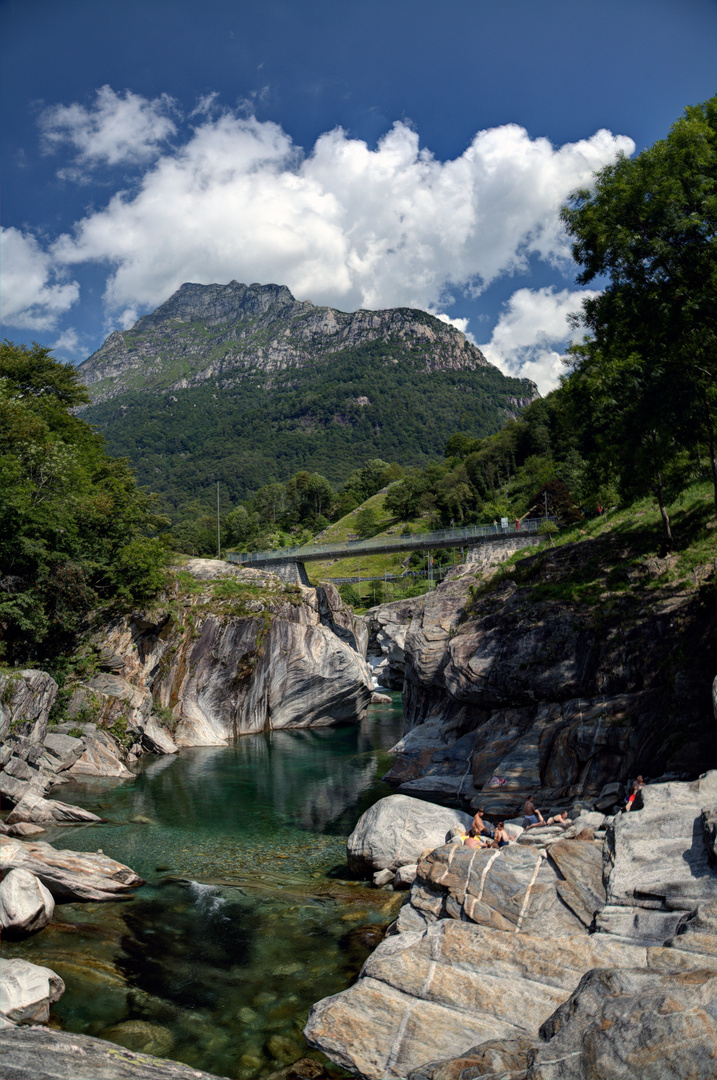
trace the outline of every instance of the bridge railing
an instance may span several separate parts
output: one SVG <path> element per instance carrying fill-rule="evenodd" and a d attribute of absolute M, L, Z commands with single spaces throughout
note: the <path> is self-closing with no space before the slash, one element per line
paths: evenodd
<path fill-rule="evenodd" d="M 488 540 L 536 533 L 546 519 L 528 519 L 521 522 L 519 527 L 511 525 L 479 525 L 448 529 L 427 533 L 402 534 L 395 537 L 349 540 L 320 545 L 313 544 L 258 552 L 238 553 L 229 553 L 227 557 L 229 561 L 237 563 L 255 563 L 315 560 L 321 557 L 351 556 L 355 554 L 400 551 L 420 548 L 460 546 L 470 544 L 483 539 Z"/>

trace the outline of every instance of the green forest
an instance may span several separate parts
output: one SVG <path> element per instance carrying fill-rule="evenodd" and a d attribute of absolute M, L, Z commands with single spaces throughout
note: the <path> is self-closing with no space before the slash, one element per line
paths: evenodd
<path fill-rule="evenodd" d="M 426 346 L 375 341 L 328 356 L 321 356 L 298 372 L 292 369 L 272 373 L 272 387 L 266 389 L 266 372 L 247 374 L 238 386 L 220 390 L 212 382 L 173 393 L 130 392 L 82 411 L 85 419 L 104 433 L 110 453 L 128 456 L 141 481 L 157 492 L 166 511 L 181 516 L 183 506 L 198 499 L 206 507 L 212 504 L 217 480 L 229 506 L 269 481 L 286 481 L 298 471 L 320 472 L 335 486 L 342 484 L 358 464 L 375 457 L 419 467 L 442 453 L 447 438 L 458 426 L 482 436 L 496 431 L 506 419 L 506 395 L 526 399 L 536 392 L 528 381 L 507 378 L 494 367 L 426 372 Z M 358 404 L 358 398 L 367 398 L 370 404 Z"/>

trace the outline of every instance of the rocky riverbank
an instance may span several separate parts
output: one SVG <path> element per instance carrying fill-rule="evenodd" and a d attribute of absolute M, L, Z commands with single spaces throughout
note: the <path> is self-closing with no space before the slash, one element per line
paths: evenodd
<path fill-rule="evenodd" d="M 597 839 L 578 806 L 572 829 L 527 831 L 506 848 L 473 850 L 454 840 L 432 849 L 437 829 L 448 840 L 446 810 L 395 795 L 364 814 L 347 846 L 355 867 L 395 873 L 413 859 L 415 879 L 395 925 L 366 963 L 356 985 L 313 1006 L 306 1029 L 307 1038 L 345 1068 L 370 1080 L 410 1076 L 411 1080 L 447 1080 L 482 1077 L 486 1080 L 588 1080 L 629 1077 L 713 1077 L 717 1071 L 717 881 L 715 877 L 714 807 L 717 801 L 717 772 L 693 782 L 646 786 L 639 810 L 601 819 Z"/>
<path fill-rule="evenodd" d="M 98 820 L 94 815 L 46 797 L 51 790 L 76 777 L 130 777 L 133 763 L 146 753 L 173 754 L 182 746 L 223 745 L 240 735 L 267 729 L 320 726 L 360 720 L 371 697 L 371 678 L 365 659 L 367 629 L 344 605 L 332 584 L 314 588 L 284 584 L 278 577 L 212 560 L 196 559 L 186 563 L 163 599 L 152 608 L 116 618 L 101 627 L 84 647 L 77 663 L 87 674 L 69 679 L 62 691 L 64 722 L 49 724 L 50 713 L 59 702 L 57 682 L 45 672 L 28 669 L 0 674 L 0 795 L 13 809 L 5 826 L 15 836 L 35 835 L 47 824 Z"/>
<path fill-rule="evenodd" d="M 18 939 L 42 930 L 52 919 L 56 903 L 116 900 L 130 894 L 143 880 L 130 868 L 98 852 L 65 851 L 36 839 L 45 829 L 65 824 L 100 824 L 98 815 L 48 796 L 69 780 L 102 777 L 122 782 L 133 775 L 133 766 L 144 754 L 174 755 L 183 746 L 222 746 L 240 735 L 268 729 L 322 726 L 361 719 L 371 698 L 371 678 L 365 659 L 366 629 L 343 604 L 334 586 L 314 588 L 286 584 L 277 577 L 211 560 L 190 560 L 177 572 L 171 589 L 152 608 L 115 618 L 95 632 L 76 657 L 75 674 L 62 689 L 46 671 L 20 668 L 0 675 L 0 793 L 10 812 L 0 825 L 1 921 L 4 936 Z M 155 1061 L 96 1039 L 25 1028 L 27 1024 L 46 1023 L 52 1004 L 65 992 L 62 980 L 52 970 L 17 958 L 2 965 L 3 1074 L 8 1077 L 77 1077 L 78 1060 L 97 1077 L 208 1076 L 174 1063 Z"/>

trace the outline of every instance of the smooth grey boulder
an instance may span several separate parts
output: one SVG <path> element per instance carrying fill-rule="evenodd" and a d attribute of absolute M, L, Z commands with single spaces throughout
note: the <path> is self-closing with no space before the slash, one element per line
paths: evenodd
<path fill-rule="evenodd" d="M 566 840 L 576 836 L 585 829 L 597 830 L 602 828 L 606 821 L 606 816 L 602 812 L 582 811 L 571 821 L 569 826 L 563 834 Z"/>
<path fill-rule="evenodd" d="M 0 926 L 4 932 L 8 932 L 12 935 L 29 934 L 43 928 L 50 920 L 54 912 L 55 903 L 51 893 L 32 873 L 22 868 L 18 868 L 11 871 L 4 876 L 0 890 Z"/>
<path fill-rule="evenodd" d="M 121 899 L 128 890 L 142 884 L 144 880 L 128 867 L 100 853 L 67 851 L 58 850 L 44 842 L 23 841 L 5 836 L 0 836 L 0 866 L 3 878 L 10 871 L 19 867 L 30 871 L 49 889 L 56 901 L 97 901 Z"/>
<path fill-rule="evenodd" d="M 468 814 L 401 795 L 394 795 L 380 800 L 362 815 L 347 842 L 347 860 L 352 873 L 369 878 L 377 870 L 389 869 L 394 871 L 402 866 L 416 863 L 421 853 L 445 844 L 452 828 L 458 825 L 467 830 L 473 820 Z"/>
<path fill-rule="evenodd" d="M 37 1027 L 13 1027 L 0 1032 L 0 1051 L 3 1080 L 71 1080 L 223 1080 L 215 1076 L 179 1062 L 152 1057 L 145 1053 L 136 1053 L 121 1046 L 98 1038 Z"/>
<path fill-rule="evenodd" d="M 398 868 L 394 878 L 394 887 L 397 889 L 409 889 L 416 878 L 417 872 L 417 864 L 408 864 Z"/>
<path fill-rule="evenodd" d="M 39 966 L 22 959 L 4 959 L 0 968 L 0 1014 L 13 1023 L 46 1023 L 50 1015 L 50 1006 L 61 997 L 65 989 L 64 981 L 51 969 Z M 10 1076 L 3 1062 L 3 1080 Z"/>
<path fill-rule="evenodd" d="M 528 1080 L 593 1080 L 598 1077 L 616 1080 L 713 1080 L 717 1073 L 717 973 L 708 971 L 669 974 L 627 968 L 589 971 L 568 1000 L 541 1026 L 540 1033 L 541 1043 L 528 1053 Z"/>
<path fill-rule="evenodd" d="M 41 797 L 29 790 L 16 805 L 6 820 L 8 825 L 12 825 L 22 822 L 47 824 L 64 824 L 82 822 L 100 822 L 101 818 L 81 807 Z"/>

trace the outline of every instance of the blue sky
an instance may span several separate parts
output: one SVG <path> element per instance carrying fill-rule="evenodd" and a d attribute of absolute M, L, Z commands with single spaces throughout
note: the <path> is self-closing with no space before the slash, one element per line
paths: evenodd
<path fill-rule="evenodd" d="M 545 391 L 555 384 L 568 333 L 565 314 L 580 307 L 580 293 L 557 212 L 569 193 L 621 152 L 633 153 L 663 137 L 684 108 L 717 92 L 717 2 L 713 0 L 382 0 L 260 0 L 5 0 L 0 5 L 2 180 L 2 248 L 0 300 L 4 336 L 52 345 L 63 358 L 81 361 L 114 329 L 126 328 L 165 299 L 184 281 L 271 281 L 288 285 L 297 297 L 344 309 L 416 305 L 457 323 L 505 372 L 527 374 Z"/>

